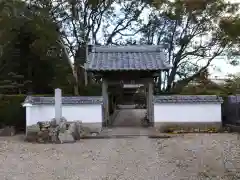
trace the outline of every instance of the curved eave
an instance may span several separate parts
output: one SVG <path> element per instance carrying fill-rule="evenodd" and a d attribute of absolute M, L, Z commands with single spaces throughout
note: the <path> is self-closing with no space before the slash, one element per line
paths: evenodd
<path fill-rule="evenodd" d="M 159 69 L 86 69 L 87 72 L 93 72 L 91 73 L 98 72 L 96 73 L 111 72 L 132 72 L 136 71 L 137 72 L 142 72 L 140 71 L 145 72 L 152 72 L 163 71 L 167 71 L 171 69 L 171 67 L 167 67 L 169 68 Z"/>

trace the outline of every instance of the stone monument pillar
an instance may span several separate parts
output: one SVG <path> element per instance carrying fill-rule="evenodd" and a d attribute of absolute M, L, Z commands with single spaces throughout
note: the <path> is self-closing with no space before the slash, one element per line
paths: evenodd
<path fill-rule="evenodd" d="M 62 93 L 61 89 L 57 88 L 56 90 L 55 88 L 55 115 L 56 123 L 59 124 L 62 117 Z"/>

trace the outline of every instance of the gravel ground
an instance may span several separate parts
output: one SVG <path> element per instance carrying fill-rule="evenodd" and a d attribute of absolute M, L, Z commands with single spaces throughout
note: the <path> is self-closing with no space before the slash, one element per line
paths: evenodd
<path fill-rule="evenodd" d="M 34 144 L 23 142 L 20 136 L 0 138 L 0 180 L 53 180 L 57 179 L 64 180 L 138 180 L 178 180 L 217 179 L 232 180 L 231 174 L 236 176 L 240 163 L 236 164 L 240 157 L 240 140 L 237 139 L 237 135 L 231 134 L 187 134 L 189 135 L 180 136 L 169 139 L 150 139 L 144 136 L 134 138 L 118 139 L 102 139 L 82 140 L 73 144 Z"/>

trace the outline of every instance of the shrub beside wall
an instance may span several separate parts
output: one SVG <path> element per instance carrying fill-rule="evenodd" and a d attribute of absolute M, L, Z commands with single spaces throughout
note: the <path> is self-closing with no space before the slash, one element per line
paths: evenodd
<path fill-rule="evenodd" d="M 24 95 L 0 95 L 0 127 L 9 126 L 15 126 L 17 130 L 24 130 L 25 128 L 25 109 L 21 104 L 24 100 L 26 96 Z"/>

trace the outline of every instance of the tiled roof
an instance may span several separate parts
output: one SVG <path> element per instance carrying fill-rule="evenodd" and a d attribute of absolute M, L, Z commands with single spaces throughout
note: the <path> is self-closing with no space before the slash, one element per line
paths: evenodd
<path fill-rule="evenodd" d="M 160 103 L 158 104 L 167 103 L 192 103 L 190 104 L 197 103 L 222 103 L 223 101 L 224 100 L 220 97 L 213 95 L 172 95 L 170 96 L 155 96 L 154 99 L 154 103 Z"/>
<path fill-rule="evenodd" d="M 86 68 L 89 71 L 119 71 L 140 70 L 148 71 L 157 70 L 164 70 L 172 68 L 167 62 L 167 54 L 162 51 L 160 46 L 144 45 L 146 46 L 114 46 L 116 47 L 107 46 L 93 47 L 91 52 L 88 57 Z"/>
<path fill-rule="evenodd" d="M 101 104 L 103 102 L 103 98 L 100 96 L 75 96 L 71 97 L 62 97 L 62 104 L 96 104 Z M 27 103 L 29 103 L 33 105 L 40 105 L 44 104 L 45 105 L 49 105 L 54 104 L 55 100 L 54 101 L 54 97 L 47 97 L 31 96 L 27 96 L 27 97 L 24 102 L 24 104 Z"/>
<path fill-rule="evenodd" d="M 236 94 L 238 95 L 232 95 L 228 96 L 228 102 L 231 103 L 240 103 L 240 94 Z"/>

